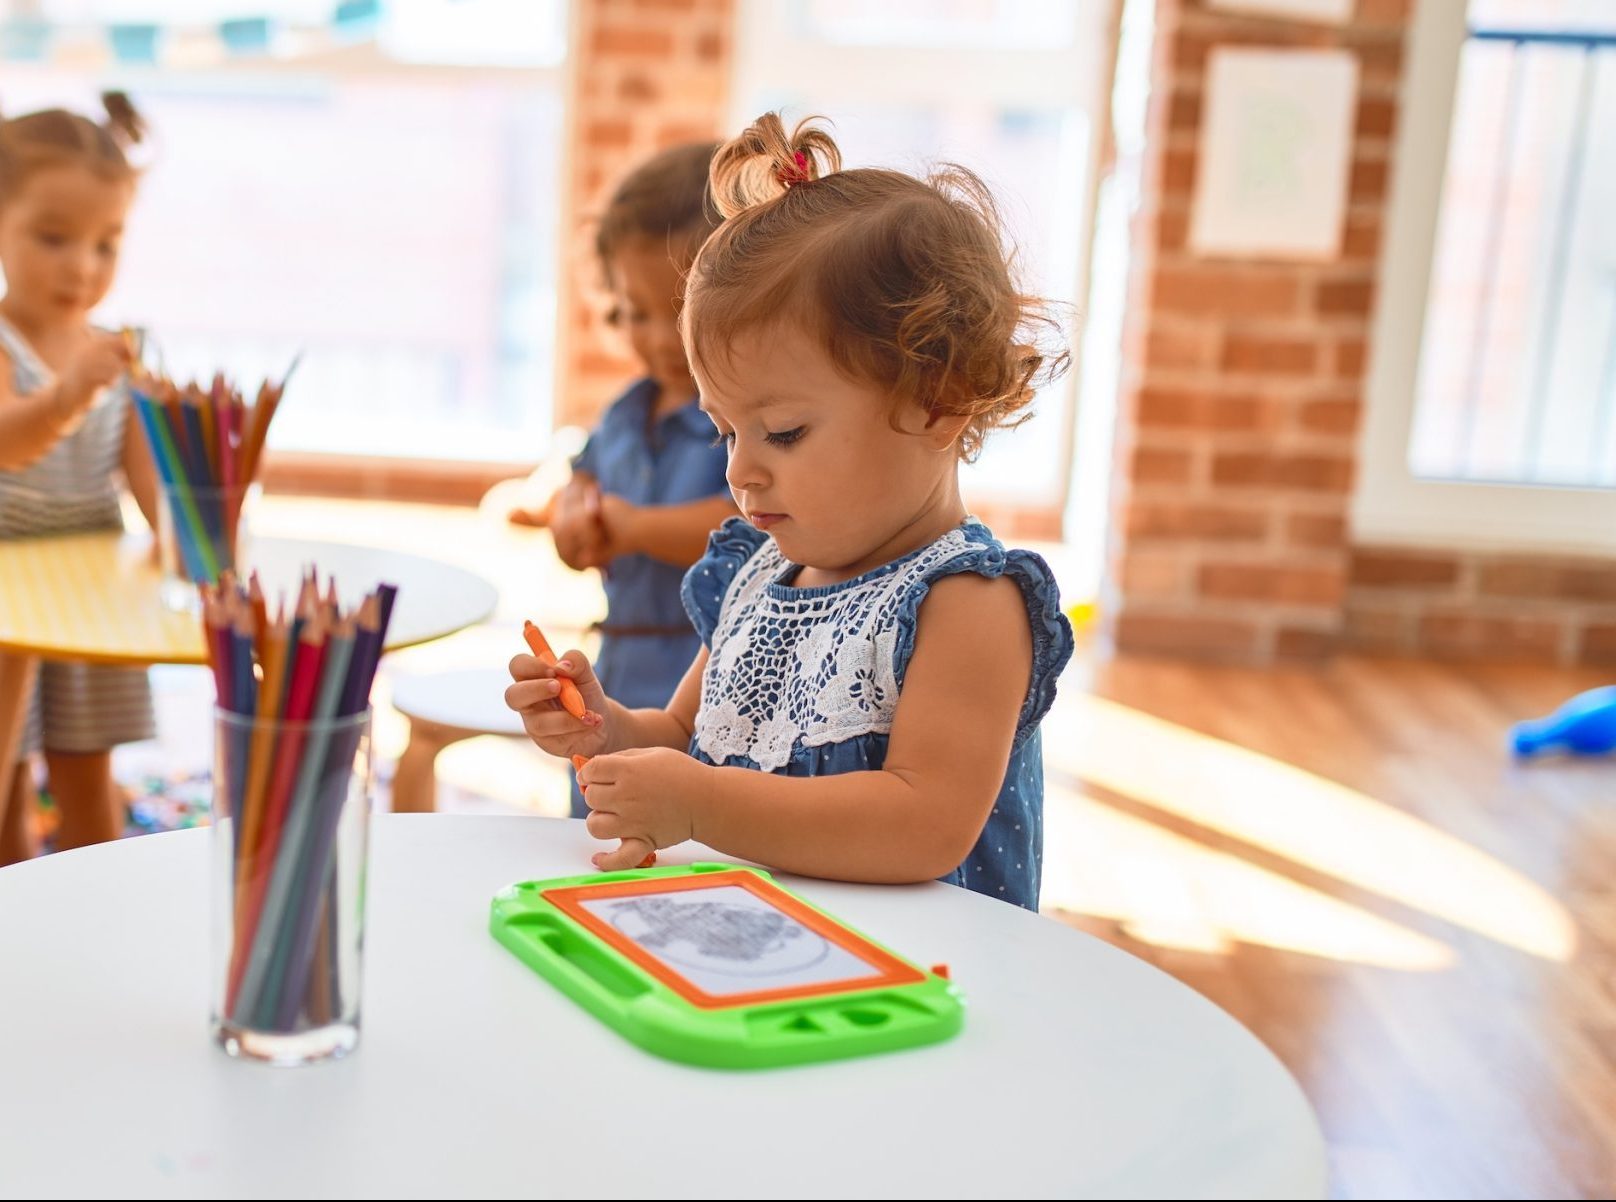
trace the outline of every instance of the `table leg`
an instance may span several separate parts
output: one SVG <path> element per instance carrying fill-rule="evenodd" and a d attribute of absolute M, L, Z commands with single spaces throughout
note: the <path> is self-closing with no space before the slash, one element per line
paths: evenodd
<path fill-rule="evenodd" d="M 9 809 L 6 797 L 0 796 L 0 867 L 33 859 L 41 853 L 41 844 L 37 792 L 34 784 L 32 765 L 25 760 L 15 765 L 9 781 L 0 778 L 0 787 L 9 787 Z"/>
<path fill-rule="evenodd" d="M 412 812 L 425 813 L 435 812 L 436 804 L 435 760 L 440 751 L 457 742 L 476 736 L 479 732 L 452 727 L 418 718 L 411 718 L 409 741 L 396 766 L 391 789 L 391 810 L 396 813 Z"/>
<path fill-rule="evenodd" d="M 0 829 L 5 829 L 7 822 L 6 812 L 11 800 L 27 714 L 37 680 L 39 660 L 35 657 L 0 652 Z M 16 815 L 20 819 L 27 815 Z"/>

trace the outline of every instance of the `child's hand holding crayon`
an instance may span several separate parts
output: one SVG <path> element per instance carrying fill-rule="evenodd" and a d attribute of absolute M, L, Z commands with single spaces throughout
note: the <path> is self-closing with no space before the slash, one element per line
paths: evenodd
<path fill-rule="evenodd" d="M 572 651 L 559 661 L 537 626 L 528 623 L 523 632 L 533 654 L 515 656 L 508 665 L 514 682 L 505 692 L 505 703 L 522 717 L 524 728 L 535 743 L 550 754 L 562 756 L 599 754 L 608 746 L 604 716 L 606 699 L 587 659 L 581 652 Z"/>
<path fill-rule="evenodd" d="M 75 421 L 87 411 L 101 390 L 116 382 L 125 372 L 133 360 L 129 345 L 121 334 L 99 331 L 92 334 L 67 363 L 60 374 L 57 386 L 57 398 L 60 417 L 65 420 Z"/>
<path fill-rule="evenodd" d="M 569 756 L 576 772 L 607 745 L 602 715 L 586 705 L 584 689 L 602 710 L 606 699 L 584 655 L 575 651 L 559 662 L 540 628 L 530 621 L 524 624 L 524 637 L 533 655 L 515 657 L 509 666 L 515 683 L 506 690 L 506 704 L 522 715 L 525 728 L 535 743 L 552 754 Z M 596 855 L 596 865 L 608 854 L 626 866 L 652 867 L 657 859 L 654 845 L 643 839 L 625 838 L 615 852 Z M 588 792 L 580 778 L 580 791 Z"/>

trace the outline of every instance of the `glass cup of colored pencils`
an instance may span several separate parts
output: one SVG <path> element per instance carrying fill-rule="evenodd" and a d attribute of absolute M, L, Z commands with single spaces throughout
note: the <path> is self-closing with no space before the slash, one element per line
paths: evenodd
<path fill-rule="evenodd" d="M 158 532 L 163 604 L 178 611 L 198 607 L 197 585 L 214 584 L 223 573 L 244 570 L 251 509 L 268 430 L 286 385 L 263 382 L 252 404 L 223 375 L 215 375 L 207 389 L 194 383 L 181 386 L 166 377 L 138 369 L 129 380 L 136 413 L 160 478 Z"/>
<path fill-rule="evenodd" d="M 230 1055 L 282 1065 L 304 1065 L 342 1056 L 358 1045 L 367 843 L 373 792 L 369 697 L 396 591 L 384 584 L 349 611 L 339 605 L 332 585 L 323 595 L 311 574 L 290 611 L 282 604 L 273 615 L 255 580 L 244 589 L 227 573 L 219 586 L 202 589 L 204 631 L 216 686 L 213 851 L 211 881 L 213 924 L 212 1026 L 215 1039 Z"/>

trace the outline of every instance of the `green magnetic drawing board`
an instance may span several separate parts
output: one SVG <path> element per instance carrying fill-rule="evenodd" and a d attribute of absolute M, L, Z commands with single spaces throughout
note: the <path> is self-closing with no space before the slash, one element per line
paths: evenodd
<path fill-rule="evenodd" d="M 503 889 L 491 902 L 490 932 L 521 960 L 586 1009 L 645 1049 L 670 1059 L 724 1069 L 796 1064 L 913 1047 L 946 1039 L 963 1027 L 963 998 L 948 980 L 902 959 L 783 888 L 762 870 L 726 864 L 698 864 L 525 882 Z"/>

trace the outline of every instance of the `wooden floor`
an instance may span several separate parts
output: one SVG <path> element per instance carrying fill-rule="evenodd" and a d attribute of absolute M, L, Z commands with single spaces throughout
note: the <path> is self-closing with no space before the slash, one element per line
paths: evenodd
<path fill-rule="evenodd" d="M 1616 760 L 1513 763 L 1505 751 L 1508 725 L 1610 679 L 1571 671 L 1349 659 L 1323 670 L 1256 671 L 1126 659 L 1093 669 L 1074 665 L 1046 733 L 1049 823 L 1044 911 L 1141 956 L 1203 993 L 1243 1022 L 1289 1066 L 1314 1104 L 1330 1148 L 1332 1191 L 1338 1197 L 1611 1197 L 1616 1185 Z"/>

